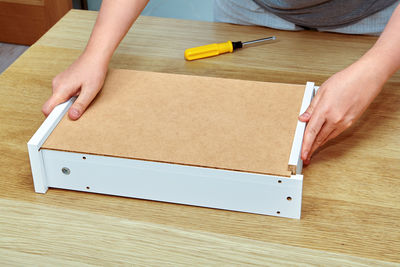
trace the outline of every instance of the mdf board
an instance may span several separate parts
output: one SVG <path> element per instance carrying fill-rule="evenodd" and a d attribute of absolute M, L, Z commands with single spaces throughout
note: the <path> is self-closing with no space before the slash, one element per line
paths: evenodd
<path fill-rule="evenodd" d="M 102 90 L 79 121 L 70 121 L 66 113 L 73 100 L 58 106 L 50 115 L 29 142 L 28 146 L 36 191 L 43 193 L 52 187 L 124 196 L 247 212 L 296 218 L 300 218 L 302 186 L 300 151 L 305 124 L 297 120 L 298 115 L 307 108 L 314 94 L 313 82 L 306 85 L 283 84 L 183 75 L 126 70 L 110 70 Z"/>
<path fill-rule="evenodd" d="M 72 0 L 0 0 L 0 42 L 14 43 L 19 44 L 30 45 L 34 43 L 63 16 L 72 8 Z"/>

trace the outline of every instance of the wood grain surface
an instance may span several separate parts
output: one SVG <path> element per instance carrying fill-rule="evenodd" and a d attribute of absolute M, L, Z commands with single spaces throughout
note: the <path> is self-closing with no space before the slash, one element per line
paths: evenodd
<path fill-rule="evenodd" d="M 34 194 L 26 143 L 44 119 L 40 110 L 43 102 L 51 95 L 51 79 L 77 58 L 85 45 L 96 16 L 95 12 L 71 11 L 45 35 L 0 76 L 0 219 L 0 262 L 24 265 L 34 262 L 50 265 L 126 265 L 134 263 L 145 265 L 311 265 L 361 266 L 390 264 L 399 266 L 400 260 L 400 202 L 398 195 L 400 188 L 400 74 L 393 76 L 360 120 L 350 129 L 323 147 L 304 171 L 302 220 L 287 219 L 110 196 L 52 189 L 44 195 Z M 313 32 L 284 32 L 265 28 L 148 17 L 140 17 L 113 57 L 110 67 L 275 82 L 304 84 L 308 80 L 320 83 L 358 58 L 373 44 L 377 38 Z M 187 63 L 183 58 L 184 48 L 215 42 L 257 39 L 268 35 L 277 35 L 278 42 L 241 50 L 234 53 Z"/>

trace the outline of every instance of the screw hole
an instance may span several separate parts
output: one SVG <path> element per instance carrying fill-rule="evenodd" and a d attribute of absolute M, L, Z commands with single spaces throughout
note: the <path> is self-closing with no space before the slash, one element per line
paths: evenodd
<path fill-rule="evenodd" d="M 282 183 L 282 181 L 280 180 L 278 180 L 278 183 Z"/>
<path fill-rule="evenodd" d="M 287 198 L 288 201 L 291 201 L 292 199 L 289 195 Z"/>
<path fill-rule="evenodd" d="M 85 188 L 89 190 L 91 188 L 88 186 Z"/>
<path fill-rule="evenodd" d="M 84 156 L 81 158 L 84 160 L 86 160 L 86 157 Z"/>
<path fill-rule="evenodd" d="M 70 174 L 70 169 L 66 167 L 63 167 L 61 170 L 63 174 L 68 175 Z"/>
<path fill-rule="evenodd" d="M 280 211 L 275 212 L 278 214 L 280 214 Z"/>

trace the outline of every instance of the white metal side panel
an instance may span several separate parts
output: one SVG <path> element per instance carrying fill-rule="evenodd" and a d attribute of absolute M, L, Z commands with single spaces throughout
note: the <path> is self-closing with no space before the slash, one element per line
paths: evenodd
<path fill-rule="evenodd" d="M 300 218 L 303 175 L 295 175 L 289 178 L 283 177 L 189 166 L 138 160 L 75 153 L 42 149 L 44 165 L 49 187 L 99 193 L 176 203 L 253 213 L 293 218 Z"/>
<path fill-rule="evenodd" d="M 57 106 L 54 109 L 45 120 L 29 141 L 27 143 L 32 173 L 34 184 L 35 192 L 41 193 L 45 193 L 47 191 L 48 187 L 46 179 L 45 171 L 44 171 L 42 155 L 40 149 L 43 144 L 54 129 L 72 104 L 76 98 L 74 97 L 68 101 Z"/>
<path fill-rule="evenodd" d="M 303 163 L 301 159 L 301 153 L 302 143 L 304 135 L 306 124 L 305 122 L 298 121 L 293 141 L 288 166 L 296 166 L 296 174 L 301 174 L 302 172 Z M 307 82 L 304 94 L 300 111 L 299 115 L 305 112 L 308 107 L 313 99 L 315 87 L 313 82 Z"/>

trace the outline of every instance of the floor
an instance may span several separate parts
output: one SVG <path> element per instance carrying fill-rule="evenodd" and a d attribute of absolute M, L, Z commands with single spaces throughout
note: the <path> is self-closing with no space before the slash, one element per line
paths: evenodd
<path fill-rule="evenodd" d="M 0 73 L 1 73 L 5 70 L 22 54 L 29 48 L 29 46 L 19 45 L 4 43 L 0 43 Z"/>

